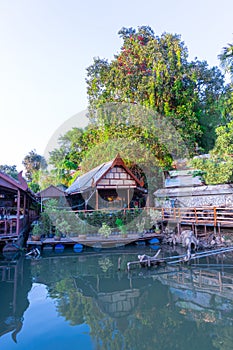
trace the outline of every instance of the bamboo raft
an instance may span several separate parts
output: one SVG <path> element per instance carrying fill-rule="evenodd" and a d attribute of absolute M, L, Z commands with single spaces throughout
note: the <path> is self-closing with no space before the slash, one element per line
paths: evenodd
<path fill-rule="evenodd" d="M 161 250 L 160 248 L 157 253 L 153 256 L 152 257 L 144 254 L 145 255 L 139 255 L 138 257 L 139 261 L 132 261 L 127 263 L 127 270 L 130 271 L 130 268 L 134 266 L 139 267 L 148 267 L 155 266 L 157 267 L 163 265 L 173 265 L 185 263 L 189 262 L 189 263 L 193 260 L 212 256 L 226 253 L 233 252 L 233 246 L 229 247 L 221 248 L 217 249 L 209 250 L 193 253 L 193 254 L 188 250 L 186 254 L 172 256 L 160 258 L 158 257 Z"/>

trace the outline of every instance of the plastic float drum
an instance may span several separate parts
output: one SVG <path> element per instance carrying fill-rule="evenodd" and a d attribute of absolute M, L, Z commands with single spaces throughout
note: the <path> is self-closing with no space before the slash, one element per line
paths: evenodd
<path fill-rule="evenodd" d="M 83 245 L 78 243 L 74 245 L 73 248 L 74 252 L 78 253 L 82 251 L 83 249 Z"/>

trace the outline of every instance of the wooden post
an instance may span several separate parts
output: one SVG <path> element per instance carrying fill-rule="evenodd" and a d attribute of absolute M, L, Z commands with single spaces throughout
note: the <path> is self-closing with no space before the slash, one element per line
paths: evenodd
<path fill-rule="evenodd" d="M 98 195 L 98 190 L 96 187 L 96 202 L 95 209 L 98 210 L 99 208 Z"/>
<path fill-rule="evenodd" d="M 26 195 L 25 193 L 24 196 L 23 211 L 24 218 L 23 219 L 24 225 L 25 225 L 29 223 L 29 219 L 27 214 L 26 213 L 26 209 L 27 203 L 26 198 L 27 200 Z"/>
<path fill-rule="evenodd" d="M 218 234 L 221 238 L 221 232 L 220 225 L 220 221 L 218 224 Z"/>
<path fill-rule="evenodd" d="M 197 215 L 196 208 L 194 208 L 195 220 L 195 224 L 197 225 L 198 224 L 198 220 Z"/>
<path fill-rule="evenodd" d="M 127 208 L 130 209 L 130 190 L 128 187 L 127 192 Z"/>
<path fill-rule="evenodd" d="M 214 212 L 214 227 L 218 226 L 217 225 L 217 214 L 216 207 L 213 208 Z"/>
<path fill-rule="evenodd" d="M 20 191 L 18 188 L 17 195 L 17 215 L 16 228 L 16 232 L 17 236 L 19 236 L 20 228 Z"/>
<path fill-rule="evenodd" d="M 25 216 L 26 208 L 26 194 L 24 194 L 24 207 L 23 205 L 24 214 Z"/>
<path fill-rule="evenodd" d="M 198 236 L 197 229 L 197 225 L 194 225 L 194 229 L 195 231 L 194 230 L 195 233 L 196 238 Z"/>

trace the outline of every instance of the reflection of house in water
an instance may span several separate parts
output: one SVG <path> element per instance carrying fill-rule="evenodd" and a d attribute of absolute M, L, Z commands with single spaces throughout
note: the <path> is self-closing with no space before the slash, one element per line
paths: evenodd
<path fill-rule="evenodd" d="M 103 312 L 108 314 L 109 315 L 114 318 L 123 317 L 128 315 L 132 313 L 132 309 L 133 311 L 137 305 L 138 298 L 140 297 L 141 293 L 140 294 L 140 289 L 138 289 L 132 288 L 134 289 L 130 289 L 122 291 L 116 291 L 105 293 L 107 292 L 102 292 L 98 293 L 97 300 L 100 307 Z"/>
<path fill-rule="evenodd" d="M 183 267 L 182 269 L 172 266 L 166 266 L 163 274 L 156 275 L 152 278 L 159 280 L 163 284 L 168 286 L 173 300 L 176 306 L 180 309 L 180 313 L 184 314 L 187 318 L 195 320 L 199 318 L 207 322 L 221 322 L 222 319 L 227 320 L 226 314 L 229 314 L 229 322 L 232 322 L 233 310 L 233 269 L 229 272 L 223 271 L 224 264 L 221 270 L 215 270 L 209 267 L 205 268 L 195 267 L 191 268 Z"/>
<path fill-rule="evenodd" d="M 35 279 L 39 283 L 43 283 L 49 287 L 53 285 L 55 276 L 56 276 L 56 280 L 61 280 L 68 276 L 72 276 L 72 281 L 77 291 L 81 293 L 84 297 L 91 298 L 98 306 L 101 311 L 113 318 L 121 318 L 133 314 L 148 286 L 148 280 L 138 280 L 132 281 L 124 271 L 117 271 L 118 254 L 109 253 L 109 259 L 107 253 L 103 259 L 100 253 L 97 265 L 96 263 L 97 256 L 87 255 L 83 253 L 80 257 L 80 262 L 76 264 L 77 260 L 75 258 L 75 264 L 72 263 L 73 256 L 67 256 L 63 261 L 63 268 L 61 273 L 60 271 L 57 257 L 42 258 L 43 260 L 36 261 L 35 264 L 39 264 L 43 272 Z M 107 272 L 104 272 L 98 264 L 100 260 L 108 260 L 114 264 Z M 87 264 L 85 259 L 89 259 Z M 76 271 L 72 270 L 73 268 L 77 269 Z M 95 263 L 92 265 L 92 260 Z"/>
<path fill-rule="evenodd" d="M 118 342 L 123 345 L 124 337 L 132 337 L 143 346 L 143 336 L 147 331 L 148 323 L 151 327 L 148 334 L 159 337 L 160 331 L 164 331 L 164 323 L 174 324 L 178 323 L 187 330 L 185 323 L 187 319 L 195 322 L 189 324 L 190 330 L 197 320 L 201 322 L 211 322 L 223 326 L 231 324 L 233 316 L 233 270 L 225 270 L 223 265 L 220 270 L 208 269 L 198 267 L 174 266 L 169 266 L 147 269 L 134 269 L 128 273 L 124 270 L 117 271 L 119 257 L 125 256 L 128 261 L 132 256 L 127 255 L 128 250 L 124 249 L 124 253 L 108 252 L 97 254 L 83 253 L 79 255 L 67 256 L 49 256 L 39 260 L 35 260 L 32 266 L 32 275 L 38 283 L 42 283 L 47 286 L 51 297 L 56 298 L 57 308 L 59 315 L 65 317 L 73 325 L 87 322 L 91 328 L 92 336 L 102 342 L 106 340 L 106 335 L 110 337 L 119 331 L 123 340 Z M 198 334 L 196 326 L 194 334 Z"/>
<path fill-rule="evenodd" d="M 1 309 L 0 318 L 0 337 L 5 334 L 11 332 L 12 334 L 12 338 L 16 343 L 16 336 L 20 331 L 22 327 L 23 323 L 23 315 L 29 304 L 27 297 L 29 291 L 31 287 L 27 263 L 22 256 L 18 260 L 14 261 L 0 261 L 0 311 Z"/>
<path fill-rule="evenodd" d="M 82 292 L 84 296 L 94 297 L 98 305 L 103 313 L 107 314 L 113 318 L 125 317 L 126 316 L 132 314 L 137 305 L 140 298 L 143 293 L 144 287 L 149 283 L 145 281 L 138 282 L 137 282 L 132 286 L 130 281 L 125 274 L 124 274 L 118 283 L 111 279 L 107 276 L 101 275 L 91 276 L 87 276 L 84 278 L 80 278 L 76 279 L 76 284 Z"/>

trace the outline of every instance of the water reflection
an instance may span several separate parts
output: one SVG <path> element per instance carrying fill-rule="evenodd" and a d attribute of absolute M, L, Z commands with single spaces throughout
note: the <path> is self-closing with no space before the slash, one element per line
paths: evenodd
<path fill-rule="evenodd" d="M 54 316 L 54 324 L 56 324 L 56 316 L 63 319 L 63 328 L 62 339 L 60 330 L 60 343 L 67 344 L 68 333 L 67 324 L 74 329 L 88 324 L 89 345 L 81 348 L 106 349 L 183 349 L 187 346 L 191 349 L 231 349 L 233 344 L 232 334 L 233 312 L 233 269 L 225 258 L 224 262 L 213 260 L 201 261 L 205 266 L 196 265 L 179 267 L 167 266 L 162 268 L 142 269 L 136 269 L 127 274 L 126 269 L 127 262 L 136 258 L 137 252 L 133 249 L 125 252 L 113 251 L 101 253 L 82 253 L 78 255 L 47 255 L 38 260 L 26 260 L 22 258 L 13 264 L 9 262 L 2 262 L 2 280 L 0 284 L 0 294 L 3 305 L 1 316 L 1 335 L 11 331 L 12 337 L 16 341 L 16 335 L 21 329 L 25 310 L 30 313 L 30 308 L 27 298 L 33 281 L 40 285 L 47 285 L 48 295 L 54 302 L 57 312 Z M 6 279 L 7 274 L 4 270 L 4 263 L 12 270 L 10 284 Z M 58 334 L 54 326 L 52 330 L 52 337 L 56 338 Z M 117 271 L 120 256 L 122 269 Z M 50 345 L 50 350 L 59 346 L 53 341 L 54 347 Z M 81 335 L 77 332 L 76 336 L 78 342 Z M 76 349 L 75 343 L 69 348 Z M 47 322 L 46 313 L 43 322 Z"/>
<path fill-rule="evenodd" d="M 14 342 L 17 342 L 17 335 L 20 331 L 22 327 L 23 323 L 23 315 L 29 304 L 27 297 L 27 295 L 32 285 L 30 275 L 30 264 L 24 259 L 25 258 L 21 256 L 14 260 L 9 260 L 5 259 L 0 260 L 0 330 L 0 337 L 6 333 L 10 332 Z"/>

